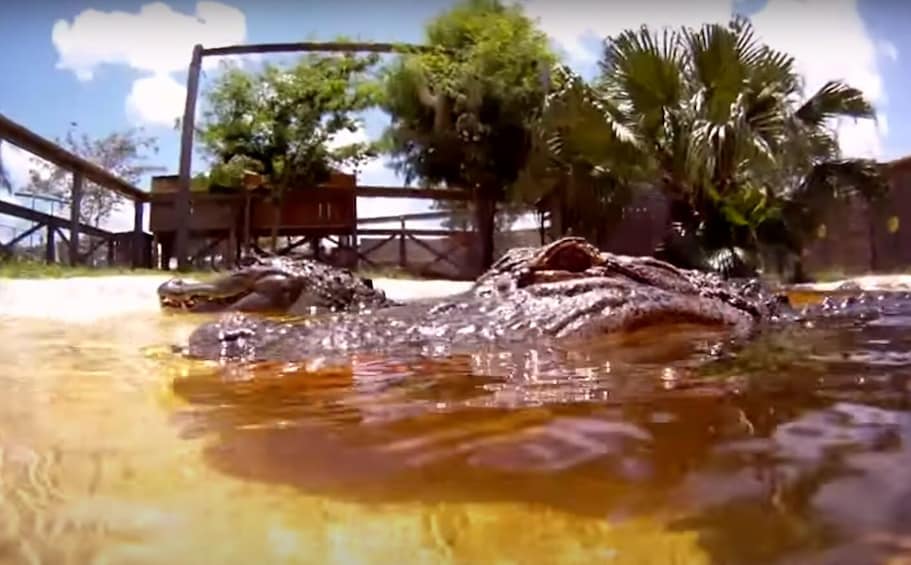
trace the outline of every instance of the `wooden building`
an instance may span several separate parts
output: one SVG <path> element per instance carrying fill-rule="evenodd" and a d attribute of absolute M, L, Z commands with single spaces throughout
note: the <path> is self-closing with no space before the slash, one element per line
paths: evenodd
<path fill-rule="evenodd" d="M 270 202 L 268 189 L 196 191 L 191 193 L 190 212 L 188 220 L 192 256 L 196 259 L 219 254 L 227 265 L 233 264 L 242 247 L 251 241 L 271 236 L 278 211 L 278 236 L 298 238 L 298 244 L 310 242 L 316 250 L 322 238 L 331 237 L 344 244 L 355 234 L 357 226 L 356 177 L 335 171 L 328 182 L 315 187 L 290 190 L 285 193 L 280 210 Z M 178 221 L 174 210 L 178 184 L 178 175 L 153 177 L 150 196 L 150 230 L 161 249 L 160 266 L 167 270 L 173 253 Z"/>

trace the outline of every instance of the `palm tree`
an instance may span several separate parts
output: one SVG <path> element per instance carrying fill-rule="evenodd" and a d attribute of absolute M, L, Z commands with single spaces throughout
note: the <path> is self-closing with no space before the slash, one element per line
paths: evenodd
<path fill-rule="evenodd" d="M 550 72 L 550 89 L 541 112 L 533 122 L 531 146 L 525 168 L 511 188 L 511 199 L 531 204 L 550 198 L 551 209 L 560 213 L 562 236 L 570 230 L 598 243 L 605 243 L 613 228 L 622 216 L 624 208 L 632 199 L 637 182 L 649 178 L 654 170 L 635 133 L 617 119 L 615 109 L 603 95 L 565 65 L 557 63 Z"/>
<path fill-rule="evenodd" d="M 606 41 L 600 76 L 594 85 L 609 111 L 609 124 L 622 126 L 638 143 L 640 163 L 654 165 L 655 180 L 670 202 L 670 228 L 661 250 L 671 261 L 704 265 L 710 254 L 721 251 L 730 259 L 738 248 L 754 253 L 764 245 L 781 245 L 795 253 L 802 244 L 804 234 L 814 229 L 827 205 L 847 195 L 860 194 L 873 198 L 885 190 L 875 162 L 842 159 L 831 123 L 833 118 L 875 119 L 875 111 L 859 90 L 837 81 L 828 82 L 811 96 L 803 100 L 803 84 L 792 57 L 758 42 L 748 21 L 738 16 L 727 25 L 711 24 L 698 29 L 664 30 L 659 34 L 645 27 L 626 31 Z M 703 260 L 696 260 L 681 251 L 692 245 L 677 245 L 681 239 L 699 246 Z M 618 146 L 609 135 L 602 142 L 605 148 Z M 628 140 L 621 140 L 623 152 L 630 150 Z"/>

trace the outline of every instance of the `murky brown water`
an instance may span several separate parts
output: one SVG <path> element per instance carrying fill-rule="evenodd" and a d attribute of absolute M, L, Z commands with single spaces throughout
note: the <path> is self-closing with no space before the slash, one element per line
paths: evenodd
<path fill-rule="evenodd" d="M 360 357 L 345 365 L 262 366 L 241 370 L 177 361 L 166 346 L 181 342 L 202 319 L 152 314 L 89 324 L 0 319 L 0 563 L 897 563 L 911 552 L 911 317 L 893 316 L 858 326 L 791 329 L 761 338 L 732 359 L 708 362 L 706 356 L 717 336 L 687 328 L 668 328 L 567 350 L 512 351 L 442 359 Z"/>

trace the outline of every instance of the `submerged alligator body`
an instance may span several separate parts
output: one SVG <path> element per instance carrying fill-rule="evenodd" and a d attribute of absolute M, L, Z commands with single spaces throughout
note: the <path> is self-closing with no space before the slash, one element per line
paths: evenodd
<path fill-rule="evenodd" d="M 278 256 L 274 257 L 251 257 L 246 264 L 227 274 L 207 282 L 189 281 L 177 278 L 166 281 L 157 290 L 161 308 L 168 310 L 199 312 L 234 311 L 299 315 L 320 311 L 351 311 L 393 305 L 381 290 L 374 289 L 371 281 L 357 276 L 349 271 L 309 259 Z"/>
<path fill-rule="evenodd" d="M 447 299 L 401 304 L 377 302 L 372 310 L 339 313 L 290 323 L 234 313 L 199 328 L 190 336 L 188 353 L 191 357 L 218 360 L 299 360 L 327 354 L 395 350 L 469 350 L 488 345 L 528 344 L 538 340 L 593 336 L 665 323 L 686 323 L 726 327 L 737 335 L 746 335 L 763 322 L 774 317 L 782 305 L 782 299 L 767 292 L 755 281 L 726 281 L 715 275 L 679 269 L 654 258 L 621 256 L 602 252 L 581 238 L 565 238 L 540 248 L 519 248 L 511 250 L 482 275 L 470 291 Z"/>

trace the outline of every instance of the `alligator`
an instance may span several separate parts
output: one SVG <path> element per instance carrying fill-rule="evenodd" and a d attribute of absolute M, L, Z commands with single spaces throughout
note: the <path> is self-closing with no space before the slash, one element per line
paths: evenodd
<path fill-rule="evenodd" d="M 160 306 L 168 311 L 201 312 L 232 311 L 297 315 L 312 314 L 324 311 L 353 311 L 393 305 L 383 291 L 374 288 L 371 280 L 357 276 L 346 269 L 338 268 L 316 260 L 291 256 L 254 256 L 246 257 L 238 268 L 211 281 L 202 282 L 173 278 L 160 285 L 157 290 Z"/>
<path fill-rule="evenodd" d="M 392 304 L 381 303 L 371 311 L 341 312 L 295 320 L 278 320 L 234 312 L 198 328 L 191 334 L 186 353 L 191 358 L 246 361 L 294 361 L 320 356 L 358 352 L 382 352 L 402 348 L 437 351 L 475 350 L 486 345 L 501 346 L 539 342 L 544 339 L 582 338 L 667 323 L 681 323 L 713 326 L 729 330 L 734 337 L 747 337 L 788 305 L 786 296 L 770 292 L 755 280 L 726 280 L 715 274 L 678 268 L 654 258 L 617 255 L 601 251 L 582 238 L 567 237 L 538 248 L 516 248 L 507 252 L 464 293 L 441 299 Z"/>

